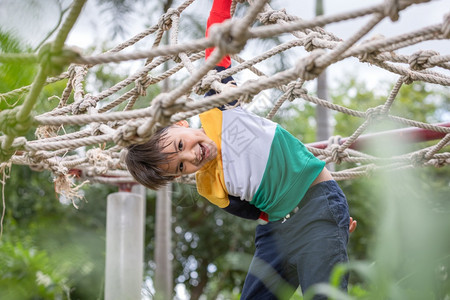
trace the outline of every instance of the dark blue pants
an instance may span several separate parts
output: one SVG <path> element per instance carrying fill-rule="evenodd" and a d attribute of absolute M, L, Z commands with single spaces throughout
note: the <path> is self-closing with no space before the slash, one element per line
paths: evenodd
<path fill-rule="evenodd" d="M 241 298 L 246 300 L 289 299 L 299 284 L 304 294 L 313 284 L 329 282 L 331 272 L 334 266 L 339 263 L 344 263 L 348 261 L 347 252 L 347 246 L 349 235 L 349 215 L 347 202 L 344 194 L 335 181 L 325 181 L 310 188 L 300 203 L 298 212 L 285 221 L 270 222 L 264 225 L 258 225 L 256 229 L 255 244 L 256 250 L 243 287 Z M 341 288 L 346 291 L 348 279 L 346 275 L 341 281 Z M 322 296 L 317 296 L 313 299 L 327 299 Z"/>

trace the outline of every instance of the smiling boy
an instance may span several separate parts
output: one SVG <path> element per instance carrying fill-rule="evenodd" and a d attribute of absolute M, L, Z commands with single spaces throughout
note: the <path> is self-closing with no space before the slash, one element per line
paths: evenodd
<path fill-rule="evenodd" d="M 164 144 L 161 152 L 169 155 L 169 159 L 166 166 L 162 165 L 161 167 L 165 173 L 177 176 L 196 173 L 198 171 L 207 163 L 216 158 L 218 150 L 216 145 L 206 134 L 203 128 L 197 129 L 176 125 L 168 128 L 167 141 L 159 141 Z"/>
<path fill-rule="evenodd" d="M 269 222 L 257 226 L 255 240 L 256 250 L 241 295 L 241 299 L 278 299 L 280 290 L 287 283 L 295 290 L 299 284 L 304 292 L 316 283 L 328 282 L 334 265 L 347 262 L 347 245 L 350 231 L 355 229 L 357 223 L 349 217 L 348 206 L 345 196 L 326 168 L 324 162 L 318 159 L 297 139 L 279 125 L 271 121 L 248 112 L 238 105 L 233 105 L 230 109 L 219 107 L 200 114 L 202 129 L 189 128 L 186 121 L 159 130 L 144 144 L 130 146 L 126 160 L 129 171 L 138 182 L 151 189 L 158 189 L 181 175 L 195 173 L 198 192 L 212 203 L 232 214 L 252 220 L 262 219 Z M 214 0 L 207 28 L 230 17 L 231 0 Z M 230 67 L 231 60 L 227 55 L 216 67 L 218 72 Z M 341 289 L 347 290 L 347 275 L 341 281 Z M 272 274 L 261 270 L 274 270 L 278 276 Z M 221 81 L 225 83 L 232 81 L 230 76 Z M 208 48 L 206 58 L 212 52 Z M 314 299 L 325 299 L 319 295 Z M 211 90 L 207 95 L 215 93 Z"/>

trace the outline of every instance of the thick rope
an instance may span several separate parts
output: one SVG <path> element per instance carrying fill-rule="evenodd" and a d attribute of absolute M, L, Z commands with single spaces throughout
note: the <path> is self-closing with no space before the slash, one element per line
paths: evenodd
<path fill-rule="evenodd" d="M 348 163 L 358 165 L 332 174 L 336 179 L 341 180 L 370 175 L 379 170 L 391 171 L 429 165 L 439 167 L 450 164 L 450 153 L 444 151 L 450 141 L 450 128 L 416 121 L 388 114 L 403 85 L 418 81 L 450 86 L 450 77 L 439 70 L 450 70 L 450 55 L 424 49 L 411 54 L 397 54 L 396 50 L 426 41 L 450 39 L 450 15 L 446 15 L 441 23 L 389 38 L 380 37 L 360 42 L 384 17 L 396 21 L 400 12 L 412 4 L 426 1 L 407 1 L 387 0 L 381 4 L 363 9 L 305 20 L 290 15 L 284 10 L 273 10 L 264 0 L 250 1 L 250 7 L 242 19 L 233 19 L 212 27 L 209 37 L 183 43 L 178 42 L 179 22 L 183 12 L 194 0 L 186 1 L 176 9 L 169 9 L 153 26 L 100 55 L 84 56 L 64 46 L 66 38 L 77 18 L 85 1 L 74 2 L 70 13 L 52 43 L 42 47 L 38 54 L 0 54 L 0 63 L 39 63 L 39 71 L 32 85 L 20 88 L 0 95 L 0 101 L 27 95 L 22 106 L 0 112 L 0 129 L 4 134 L 0 139 L 0 158 L 5 162 L 28 165 L 34 170 L 51 170 L 64 186 L 72 168 L 81 170 L 84 178 L 93 182 L 116 183 L 133 181 L 126 170 L 123 147 L 133 143 L 146 141 L 157 128 L 193 116 L 234 99 L 248 102 L 262 91 L 277 89 L 283 92 L 267 116 L 272 118 L 284 102 L 300 99 L 364 120 L 344 144 L 339 144 L 339 138 L 333 139 L 326 149 L 309 148 L 311 152 L 328 163 Z M 350 57 L 399 75 L 400 76 L 383 105 L 364 111 L 360 111 L 337 105 L 311 95 L 304 87 L 305 82 L 316 78 L 326 67 Z M 376 157 L 351 149 L 351 145 L 374 123 L 387 120 L 406 126 L 413 126 L 441 133 L 446 136 L 434 145 L 417 151 L 388 158 Z M 145 59 L 143 66 L 133 74 L 100 93 L 88 93 L 84 83 L 93 65 Z M 57 108 L 34 118 L 32 113 L 43 86 L 69 78 L 60 98 Z M 278 54 L 296 47 L 303 47 L 308 54 L 301 56 L 292 68 L 270 74 L 261 71 L 259 65 Z M 148 88 L 184 70 L 190 76 L 170 92 L 158 95 L 146 108 L 133 109 L 135 102 L 141 97 L 146 97 Z M 293 39 L 246 60 L 238 55 L 249 40 L 273 37 L 285 33 L 292 33 Z M 368 16 L 368 22 L 344 42 L 319 26 Z M 222 78 L 240 73 L 250 69 L 259 79 L 246 81 L 233 89 L 220 83 Z M 230 54 L 237 64 L 221 73 L 211 71 L 224 54 Z M 153 46 L 146 50 L 122 52 L 150 35 L 154 35 Z M 70 151 L 81 147 L 114 143 L 108 149 L 92 148 L 83 156 L 66 154 Z M 217 48 L 206 62 L 199 64 L 196 61 L 204 57 L 204 48 Z M 220 92 L 214 96 L 192 100 L 193 96 L 202 94 L 212 88 Z M 23 136 L 37 124 L 36 140 L 27 141 Z M 78 132 L 64 134 L 64 126 L 85 126 Z M 170 45 L 159 45 L 164 33 L 170 34 Z M 171 63 L 171 67 L 163 73 L 158 69 L 164 63 Z M 265 25 L 252 27 L 256 20 Z M 122 104 L 123 111 L 114 111 Z M 187 178 L 185 182 L 193 182 L 193 178 Z M 70 64 L 67 73 L 62 70 Z M 75 101 L 68 104 L 71 95 Z M 234 2 L 232 12 L 237 8 Z M 121 92 L 115 99 L 109 99 Z"/>

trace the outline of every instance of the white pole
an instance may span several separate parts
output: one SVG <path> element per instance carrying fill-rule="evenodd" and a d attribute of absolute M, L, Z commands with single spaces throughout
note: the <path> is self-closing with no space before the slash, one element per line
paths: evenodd
<path fill-rule="evenodd" d="M 141 299 L 141 292 L 143 277 L 144 223 L 143 211 L 145 207 L 145 201 L 142 195 L 126 192 L 119 192 L 108 195 L 107 200 L 106 248 L 105 289 L 105 300 L 136 300 Z"/>
<path fill-rule="evenodd" d="M 155 277 L 155 291 L 156 289 L 155 299 L 158 300 L 172 299 L 173 289 L 173 282 L 171 255 L 172 255 L 171 248 L 171 238 L 172 234 L 171 223 L 171 204 L 172 206 L 170 193 L 171 189 L 171 184 L 169 184 L 157 191 L 156 215 L 155 242 L 155 260 L 156 264 Z"/>

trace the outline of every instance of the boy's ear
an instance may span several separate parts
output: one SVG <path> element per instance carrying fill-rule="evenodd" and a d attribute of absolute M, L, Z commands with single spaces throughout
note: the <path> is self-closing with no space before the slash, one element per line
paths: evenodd
<path fill-rule="evenodd" d="M 189 128 L 189 124 L 186 120 L 182 120 L 177 122 L 174 124 L 180 126 L 187 128 Z"/>

